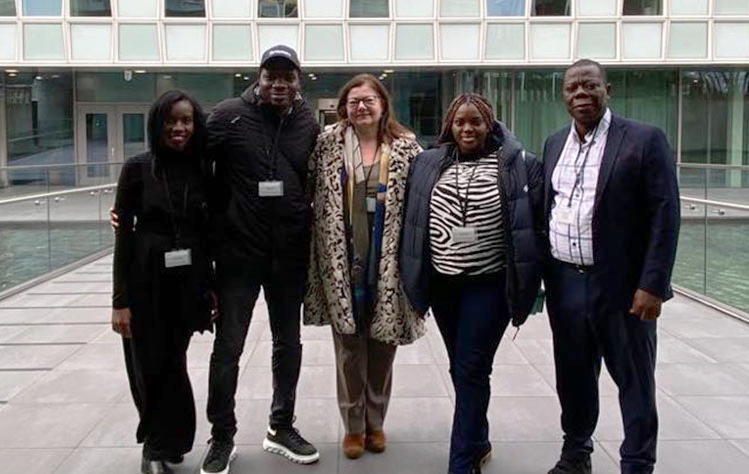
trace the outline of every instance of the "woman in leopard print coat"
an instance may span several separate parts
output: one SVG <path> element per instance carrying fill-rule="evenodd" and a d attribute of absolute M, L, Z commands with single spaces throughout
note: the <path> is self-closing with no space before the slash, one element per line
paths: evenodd
<path fill-rule="evenodd" d="M 340 120 L 327 128 L 318 138 L 313 157 L 310 182 L 313 186 L 313 218 L 310 261 L 304 307 L 304 323 L 310 325 L 331 325 L 335 347 L 339 409 L 347 432 L 343 445 L 344 453 L 351 458 L 361 457 L 365 448 L 373 452 L 385 450 L 385 438 L 382 427 L 390 396 L 392 365 L 397 345 L 409 344 L 425 334 L 424 321 L 411 306 L 402 288 L 398 260 L 405 189 L 410 163 L 421 149 L 413 134 L 395 120 L 387 91 L 382 83 L 371 75 L 363 74 L 355 77 L 344 86 L 339 96 L 338 113 Z"/>

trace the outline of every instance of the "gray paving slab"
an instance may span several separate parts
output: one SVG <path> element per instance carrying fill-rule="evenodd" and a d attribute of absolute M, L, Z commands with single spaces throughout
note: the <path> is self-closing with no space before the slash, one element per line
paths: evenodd
<path fill-rule="evenodd" d="M 48 373 L 47 371 L 17 371 L 0 371 L 0 401 L 5 402 L 9 401 L 16 395 L 28 387 Z"/>
<path fill-rule="evenodd" d="M 15 344 L 82 344 L 91 342 L 110 329 L 109 324 L 60 324 L 58 325 L 39 325 L 27 328 L 22 332 L 9 339 L 7 342 Z"/>
<path fill-rule="evenodd" d="M 67 447 L 74 448 L 78 446 L 90 431 L 104 416 L 109 407 L 105 404 L 19 404 L 10 403 L 0 413 L 0 446 L 11 448 L 60 448 Z"/>
<path fill-rule="evenodd" d="M 701 364 L 662 364 L 657 367 L 656 376 L 659 387 L 669 394 L 677 396 L 700 396 L 743 395 L 749 393 L 749 379 L 736 368 L 726 364 L 703 363 Z"/>
<path fill-rule="evenodd" d="M 21 473 L 26 474 L 50 474 L 67 459 L 73 451 L 71 448 L 42 448 L 32 449 L 26 448 L 12 449 L 0 448 L 0 459 L 2 460 L 0 468 L 0 473 L 7 474 Z"/>
<path fill-rule="evenodd" d="M 65 403 L 115 403 L 129 390 L 127 378 L 123 372 L 107 370 L 75 370 L 71 371 L 55 370 L 47 373 L 40 379 L 12 399 L 13 404 L 42 404 Z"/>
<path fill-rule="evenodd" d="M 0 370 L 28 370 L 51 369 L 58 366 L 78 351 L 85 347 L 80 345 L 9 345 L 7 346 L 0 346 Z"/>
<path fill-rule="evenodd" d="M 704 422 L 725 438 L 734 439 L 749 439 L 749 395 L 743 396 L 690 397 L 676 397 L 677 401 L 695 416 Z"/>

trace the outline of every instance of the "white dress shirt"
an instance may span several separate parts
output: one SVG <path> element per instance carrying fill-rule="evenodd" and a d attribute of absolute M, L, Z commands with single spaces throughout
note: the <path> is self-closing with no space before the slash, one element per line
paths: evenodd
<path fill-rule="evenodd" d="M 549 225 L 549 235 L 552 256 L 557 259 L 569 263 L 588 266 L 594 264 L 592 224 L 595 198 L 599 173 L 611 120 L 611 113 L 608 108 L 597 126 L 586 134 L 584 144 L 580 139 L 573 123 L 563 149 L 552 175 L 551 184 L 555 194 Z"/>

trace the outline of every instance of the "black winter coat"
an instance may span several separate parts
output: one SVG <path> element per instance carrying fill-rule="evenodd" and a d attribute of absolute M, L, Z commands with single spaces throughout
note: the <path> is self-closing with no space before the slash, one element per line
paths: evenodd
<path fill-rule="evenodd" d="M 215 224 L 215 241 L 218 257 L 241 262 L 259 268 L 269 265 L 284 272 L 305 274 L 308 261 L 311 209 L 307 185 L 308 166 L 320 127 L 307 105 L 299 96 L 288 114 L 281 118 L 268 107 L 261 104 L 255 90 L 257 86 L 251 86 L 240 97 L 226 100 L 217 105 L 208 119 L 209 142 L 208 153 L 215 166 L 215 177 L 210 198 Z M 258 181 L 283 180 L 284 196 L 271 198 L 258 196 Z"/>
<path fill-rule="evenodd" d="M 507 250 L 507 276 L 505 290 L 513 325 L 518 327 L 525 321 L 535 302 L 540 285 L 543 256 L 543 178 L 541 166 L 532 154 L 523 152 L 522 145 L 504 125 L 496 122 L 493 132 L 494 142 L 502 146 L 498 155 L 499 185 L 503 209 Z M 415 158 L 410 169 L 406 194 L 406 205 L 400 251 L 400 268 L 405 291 L 412 305 L 421 313 L 425 313 L 430 305 L 430 278 L 433 272 L 430 253 L 429 221 L 431 193 L 440 176 L 452 163 L 452 145 L 445 145 L 421 153 Z"/>

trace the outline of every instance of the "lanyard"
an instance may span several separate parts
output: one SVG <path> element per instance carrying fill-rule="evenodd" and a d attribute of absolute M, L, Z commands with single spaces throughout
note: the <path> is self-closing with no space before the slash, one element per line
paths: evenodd
<path fill-rule="evenodd" d="M 176 220 L 169 188 L 168 178 L 166 168 L 164 168 L 163 179 L 162 181 L 167 200 L 168 208 L 169 208 L 170 220 L 175 236 L 175 243 L 179 245 L 182 227 L 187 215 L 187 210 L 189 191 L 189 177 L 185 184 L 184 188 L 183 207 L 182 212 L 178 221 Z"/>
<path fill-rule="evenodd" d="M 468 206 L 469 205 L 468 200 L 470 193 L 470 188 L 476 171 L 479 166 L 479 162 L 480 158 L 477 160 L 471 172 L 466 188 L 465 198 L 462 198 L 460 194 L 459 181 L 459 168 L 460 162 L 456 152 L 454 161 L 455 167 L 455 187 L 461 211 L 461 215 L 463 227 L 466 227 L 467 220 Z"/>
<path fill-rule="evenodd" d="M 269 180 L 274 180 L 276 177 L 276 173 L 277 167 L 280 136 L 282 131 L 286 116 L 284 114 L 281 118 L 273 141 L 269 150 L 268 145 L 268 138 L 269 134 L 267 133 L 263 133 L 264 142 L 264 146 L 266 157 L 270 159 L 270 167 Z M 266 131 L 266 123 L 263 119 L 263 126 L 264 132 Z"/>
<path fill-rule="evenodd" d="M 584 143 L 580 143 L 577 155 L 573 164 L 573 170 L 575 174 L 575 180 L 567 203 L 567 207 L 571 207 L 573 197 L 576 189 L 581 185 L 584 172 L 592 147 L 595 145 L 597 132 L 600 121 L 593 130 L 593 135 L 590 140 L 580 167 L 577 167 L 582 151 Z"/>

